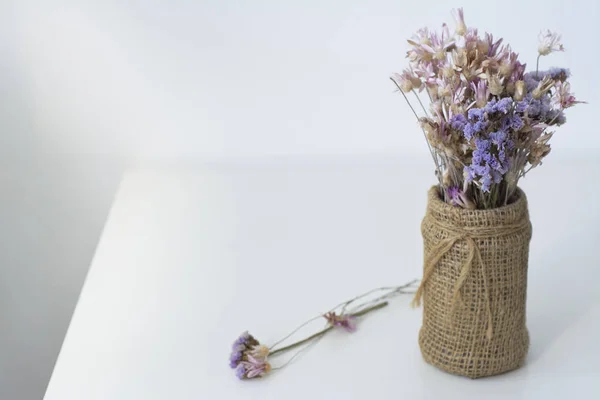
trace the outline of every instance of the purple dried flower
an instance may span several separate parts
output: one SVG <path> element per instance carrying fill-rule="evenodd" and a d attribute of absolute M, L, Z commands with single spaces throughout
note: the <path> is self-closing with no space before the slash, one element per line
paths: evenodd
<path fill-rule="evenodd" d="M 484 131 L 487 127 L 488 122 L 480 120 L 474 123 L 467 123 L 464 127 L 463 131 L 465 138 L 469 141 L 477 134 Z"/>
<path fill-rule="evenodd" d="M 256 358 L 251 355 L 247 355 L 248 361 L 244 361 L 240 364 L 244 369 L 242 375 L 239 370 L 235 371 L 238 378 L 243 379 L 243 378 L 250 379 L 263 376 L 271 371 L 271 365 L 265 360 L 267 359 Z M 240 373 L 242 377 L 240 378 Z"/>
<path fill-rule="evenodd" d="M 506 160 L 506 154 L 504 149 L 501 149 L 498 153 L 498 158 L 501 163 L 504 163 Z"/>
<path fill-rule="evenodd" d="M 450 124 L 454 129 L 462 131 L 464 128 L 467 122 L 467 120 L 463 114 L 458 114 L 453 116 L 450 120 Z"/>
<path fill-rule="evenodd" d="M 513 101 L 511 97 L 504 97 L 497 102 L 495 109 L 495 111 L 501 112 L 505 114 L 506 114 L 510 111 L 509 110 L 512 105 Z"/>
<path fill-rule="evenodd" d="M 246 349 L 245 346 L 237 346 L 239 347 L 233 349 L 230 355 L 229 364 L 231 368 L 236 368 L 241 361 L 243 357 L 243 353 L 244 353 Z"/>
<path fill-rule="evenodd" d="M 533 72 L 529 72 L 525 73 L 523 77 L 523 82 L 524 80 L 526 90 L 528 93 L 534 90 L 538 85 L 540 81 L 541 80 L 542 80 L 546 73 L 542 71 L 543 72 L 536 73 L 534 70 Z"/>
<path fill-rule="evenodd" d="M 477 84 L 471 82 L 470 86 L 474 93 L 475 101 L 478 107 L 484 107 L 487 102 L 487 100 L 489 93 L 486 80 L 481 79 Z"/>
<path fill-rule="evenodd" d="M 553 67 L 548 70 L 547 75 L 549 75 L 552 79 L 557 80 L 564 81 L 568 78 L 569 78 L 571 74 L 569 69 L 556 67 Z"/>
<path fill-rule="evenodd" d="M 519 101 L 516 106 L 515 109 L 516 112 L 523 113 L 527 110 L 529 105 L 527 101 Z"/>
<path fill-rule="evenodd" d="M 561 110 L 555 120 L 555 123 L 560 126 L 560 125 L 564 125 L 562 124 L 566 123 L 566 117 L 562 111 Z"/>
<path fill-rule="evenodd" d="M 495 184 L 499 184 L 502 180 L 503 174 L 495 170 L 492 170 L 491 173 L 492 178 Z"/>
<path fill-rule="evenodd" d="M 470 141 L 477 132 L 474 127 L 474 124 L 469 123 L 467 124 L 466 124 L 463 130 L 464 135 L 467 140 Z"/>
<path fill-rule="evenodd" d="M 484 151 L 489 149 L 491 144 L 489 140 L 478 138 L 475 141 L 475 145 L 477 150 Z"/>
<path fill-rule="evenodd" d="M 492 132 L 488 135 L 492 143 L 498 147 L 500 147 L 506 139 L 508 134 L 504 131 L 495 131 L 497 132 Z"/>
<path fill-rule="evenodd" d="M 426 63 L 422 63 L 419 68 L 415 68 L 415 74 L 420 78 L 421 78 L 426 85 L 436 85 L 436 74 L 434 68 L 433 62 L 428 62 Z"/>
<path fill-rule="evenodd" d="M 511 80 L 513 76 L 513 72 L 518 62 L 517 59 L 519 54 L 512 52 L 510 46 L 506 46 L 502 53 L 503 55 L 501 63 L 499 67 L 499 73 L 504 77 Z M 516 80 L 512 80 L 513 83 Z"/>
<path fill-rule="evenodd" d="M 252 352 L 259 347 L 259 342 L 246 331 L 241 334 L 232 345 L 232 349 L 229 360 L 229 364 L 231 368 L 235 368 L 241 363 L 244 358 L 244 356 Z"/>
<path fill-rule="evenodd" d="M 431 57 L 437 60 L 445 60 L 447 50 L 455 43 L 450 34 L 447 25 L 443 23 L 442 29 L 442 33 L 439 37 L 437 33 L 432 33 L 430 37 L 430 44 L 423 43 L 421 46 L 425 51 L 431 54 Z"/>
<path fill-rule="evenodd" d="M 488 33 L 485 34 L 488 47 L 488 57 L 494 57 L 496 54 L 503 40 L 501 37 L 498 41 L 497 40 L 494 44 L 493 39 L 493 35 Z"/>
<path fill-rule="evenodd" d="M 519 130 L 524 126 L 524 122 L 518 114 L 513 114 L 505 117 L 501 120 L 501 130 L 506 131 L 510 129 L 514 131 L 518 131 Z"/>
<path fill-rule="evenodd" d="M 455 198 L 457 198 L 460 192 L 460 190 L 458 186 L 452 186 L 447 189 L 447 194 L 450 199 L 454 201 Z"/>
<path fill-rule="evenodd" d="M 476 181 L 483 192 L 489 192 L 493 183 L 499 183 L 508 170 L 509 166 L 509 161 L 506 156 L 506 150 L 512 149 L 514 144 L 510 139 L 506 130 L 499 130 L 482 136 L 475 139 L 475 150 L 472 152 L 471 165 L 465 167 L 465 178 L 467 182 Z"/>
<path fill-rule="evenodd" d="M 523 128 L 525 124 L 519 115 L 516 114 L 512 116 L 510 123 L 510 127 L 515 131 L 517 131 Z"/>
<path fill-rule="evenodd" d="M 242 359 L 242 353 L 240 352 L 235 352 L 237 353 L 232 353 L 230 356 L 230 364 L 229 364 L 231 368 L 235 368 L 238 366 Z"/>
<path fill-rule="evenodd" d="M 485 121 L 477 121 L 474 125 L 474 130 L 475 128 L 476 132 L 483 132 L 487 127 L 488 123 Z"/>
<path fill-rule="evenodd" d="M 471 166 L 465 166 L 464 169 L 466 175 L 465 178 L 466 182 L 471 182 L 476 179 L 476 174 L 474 170 Z"/>
<path fill-rule="evenodd" d="M 539 121 L 547 121 L 547 117 L 552 108 L 551 102 L 551 98 L 548 96 L 543 96 L 538 99 L 533 98 L 529 93 L 524 100 L 527 104 L 526 110 L 528 118 L 533 118 Z"/>
<path fill-rule="evenodd" d="M 500 112 L 506 114 L 508 113 L 513 101 L 511 97 L 505 97 L 499 100 L 494 99 L 490 100 L 484 108 L 484 111 L 490 114 L 497 112 Z"/>
<path fill-rule="evenodd" d="M 458 206 L 463 208 L 472 209 L 476 208 L 475 205 L 458 186 L 452 186 L 447 189 L 447 194 L 451 204 L 455 206 Z"/>
<path fill-rule="evenodd" d="M 245 345 L 245 344 L 250 338 L 251 337 L 248 331 L 246 331 L 242 333 L 234 343 L 233 342 L 232 348 L 235 348 L 241 345 Z"/>
<path fill-rule="evenodd" d="M 512 73 L 510 77 L 510 81 L 515 82 L 523 79 L 526 66 L 526 64 L 522 64 L 518 61 L 515 61 Z"/>
<path fill-rule="evenodd" d="M 351 315 L 338 315 L 334 312 L 330 312 L 324 315 L 324 316 L 330 325 L 344 328 L 348 332 L 352 332 L 356 331 L 356 318 Z"/>
<path fill-rule="evenodd" d="M 492 181 L 492 178 L 490 173 L 486 173 L 485 175 L 484 173 L 480 179 L 481 186 L 481 190 L 484 192 L 489 192 L 490 190 L 491 185 Z"/>
<path fill-rule="evenodd" d="M 236 373 L 236 377 L 241 380 L 242 379 L 244 379 L 246 374 L 246 370 L 244 366 L 244 365 L 241 364 L 237 366 L 235 373 Z"/>
<path fill-rule="evenodd" d="M 471 108 L 473 109 L 469 109 L 467 114 L 469 120 L 483 120 L 485 110 L 482 108 Z"/>

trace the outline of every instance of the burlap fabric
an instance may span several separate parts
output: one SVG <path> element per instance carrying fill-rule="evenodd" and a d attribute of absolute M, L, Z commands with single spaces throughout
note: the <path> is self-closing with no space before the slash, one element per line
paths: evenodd
<path fill-rule="evenodd" d="M 440 199 L 438 190 L 435 186 L 428 192 L 428 207 L 422 223 L 425 262 L 423 279 L 412 303 L 418 307 L 422 296 L 424 305 L 423 324 L 419 334 L 419 344 L 425 361 L 449 373 L 475 378 L 499 374 L 520 367 L 524 362 L 529 346 L 529 338 L 525 323 L 528 255 L 532 230 L 529 218 L 525 193 L 518 189 L 516 201 L 507 206 L 490 210 L 466 210 L 446 204 Z"/>

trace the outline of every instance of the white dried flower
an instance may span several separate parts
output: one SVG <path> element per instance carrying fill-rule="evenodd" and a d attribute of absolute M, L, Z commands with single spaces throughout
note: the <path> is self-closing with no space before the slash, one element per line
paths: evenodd
<path fill-rule="evenodd" d="M 540 31 L 539 37 L 540 43 L 538 48 L 538 52 L 541 56 L 545 56 L 555 51 L 564 51 L 564 46 L 560 43 L 561 37 L 558 33 L 552 32 L 549 29 L 545 33 Z"/>
<path fill-rule="evenodd" d="M 545 76 L 538 84 L 538 85 L 532 92 L 532 96 L 535 100 L 540 98 L 549 90 L 555 85 L 554 80 L 551 79 L 550 76 Z"/>
<path fill-rule="evenodd" d="M 464 18 L 463 8 L 459 8 L 456 10 L 452 10 L 452 13 L 456 23 L 456 31 L 455 29 L 456 34 L 461 36 L 466 34 L 467 30 L 466 23 L 465 25 Z"/>
<path fill-rule="evenodd" d="M 515 101 L 522 101 L 525 95 L 525 85 L 524 81 L 520 80 L 516 82 L 515 83 L 515 89 L 513 97 Z"/>
<path fill-rule="evenodd" d="M 497 96 L 501 94 L 504 90 L 503 79 L 501 78 L 497 75 L 491 75 L 493 76 L 488 76 L 488 88 L 490 93 Z"/>

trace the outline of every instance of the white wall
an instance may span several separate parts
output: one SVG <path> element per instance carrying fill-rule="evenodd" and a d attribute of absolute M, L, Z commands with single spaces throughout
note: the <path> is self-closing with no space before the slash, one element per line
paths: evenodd
<path fill-rule="evenodd" d="M 163 156 L 258 156 L 268 154 L 422 153 L 425 149 L 422 136 L 402 98 L 394 91 L 388 75 L 405 67 L 406 40 L 420 26 L 439 27 L 444 20 L 453 26 L 450 8 L 459 6 L 440 0 L 420 4 L 397 0 L 241 1 L 109 1 L 103 0 L 58 7 L 58 0 L 31 7 L 25 0 L 14 7 L 17 40 L 23 47 L 22 58 L 28 74 L 35 83 L 32 94 L 45 106 L 37 121 L 76 149 L 88 142 L 101 149 L 122 148 L 144 157 Z M 569 110 L 570 123 L 554 139 L 560 149 L 600 148 L 600 136 L 588 128 L 594 124 L 592 109 L 599 99 L 600 75 L 595 72 L 600 56 L 591 43 L 600 36 L 598 0 L 509 0 L 495 2 L 463 1 L 468 26 L 477 26 L 505 38 L 530 66 L 535 64 L 538 32 L 545 27 L 562 32 L 567 52 L 543 58 L 543 66 L 568 66 L 573 72 L 572 86 L 579 97 L 593 103 Z M 65 128 L 65 124 L 88 127 L 85 134 L 76 134 Z"/>
<path fill-rule="evenodd" d="M 449 11 L 454 5 L 438 0 L 422 3 L 397 0 L 217 1 L 108 1 L 15 1 L 0 4 L 0 154 L 2 158 L 0 278 L 0 399 L 36 398 L 43 391 L 120 175 L 122 158 L 219 158 L 288 155 L 391 153 L 399 155 L 427 154 L 423 138 L 401 97 L 394 92 L 388 75 L 405 67 L 406 40 L 418 27 L 452 23 Z M 562 32 L 567 52 L 544 59 L 544 66 L 567 66 L 573 71 L 572 86 L 579 97 L 592 103 L 569 111 L 569 122 L 554 139 L 556 152 L 600 150 L 600 137 L 594 128 L 600 76 L 596 70 L 600 57 L 593 43 L 599 36 L 600 2 L 551 0 L 486 2 L 463 0 L 467 22 L 506 38 L 530 65 L 535 62 L 538 30 L 548 28 Z"/>
<path fill-rule="evenodd" d="M 32 74 L 27 54 L 31 49 L 15 34 L 21 28 L 4 9 L 0 8 L 0 176 L 0 400 L 29 400 L 42 398 L 113 198 L 122 173 L 123 162 L 118 152 L 111 154 L 107 145 L 103 154 L 95 151 L 93 145 L 84 143 L 89 128 L 99 130 L 92 121 L 77 120 L 77 108 L 69 111 L 65 106 L 68 96 L 58 86 L 54 96 L 43 97 L 44 77 Z M 53 107 L 65 107 L 61 114 L 52 113 Z M 84 107 L 85 99 L 78 99 Z"/>
<path fill-rule="evenodd" d="M 67 328 L 121 175 L 121 165 L 113 160 L 69 157 L 49 159 L 33 158 L 0 162 L 0 195 L 2 199 L 0 210 L 0 359 L 0 399 L 13 400 L 40 399 L 43 395 Z"/>

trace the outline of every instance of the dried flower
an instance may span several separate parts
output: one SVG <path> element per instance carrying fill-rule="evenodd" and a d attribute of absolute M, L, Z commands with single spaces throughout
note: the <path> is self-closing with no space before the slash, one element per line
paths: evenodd
<path fill-rule="evenodd" d="M 257 345 L 259 346 L 256 346 L 248 353 L 254 357 L 259 358 L 266 359 L 269 353 L 269 349 L 267 346 L 261 345 Z"/>
<path fill-rule="evenodd" d="M 415 35 L 410 39 L 412 40 L 408 40 L 408 43 L 414 46 L 419 46 L 423 44 L 427 44 L 427 45 L 431 44 L 431 42 L 429 30 L 427 27 L 422 27 L 424 28 L 419 29 Z"/>
<path fill-rule="evenodd" d="M 356 319 L 388 305 L 386 300 L 404 293 L 413 293 L 405 290 L 411 288 L 417 282 L 416 280 L 404 285 L 393 287 L 378 288 L 339 304 L 324 315 L 313 318 L 301 325 L 285 337 L 269 347 L 262 344 L 247 332 L 242 333 L 235 341 L 232 346 L 232 352 L 230 356 L 230 366 L 235 369 L 235 374 L 238 379 L 244 380 L 257 378 L 265 376 L 275 369 L 281 369 L 290 363 L 301 352 L 309 348 L 308 344 L 312 341 L 321 338 L 336 327 L 340 327 L 352 332 L 356 329 Z M 309 323 L 321 318 L 323 316 L 328 320 L 328 326 L 306 338 L 288 345 L 282 346 L 282 344 L 300 329 Z M 281 365 L 273 367 L 270 360 L 275 356 L 294 350 L 298 349 L 293 356 Z M 369 296 L 374 297 L 375 294 L 379 296 L 365 300 Z"/>
<path fill-rule="evenodd" d="M 537 140 L 535 142 L 531 148 L 530 152 L 528 156 L 528 161 L 533 168 L 541 164 L 543 158 L 549 154 L 551 150 L 551 148 L 548 142 L 554 133 L 546 133 Z"/>
<path fill-rule="evenodd" d="M 394 73 L 392 77 L 393 80 L 395 81 L 402 92 L 407 93 L 412 91 L 413 89 L 412 81 L 405 76 L 405 73 L 401 74 Z"/>
<path fill-rule="evenodd" d="M 538 84 L 536 88 L 532 91 L 532 97 L 535 99 L 539 99 L 554 86 L 554 81 L 549 77 L 551 76 L 545 76 Z"/>
<path fill-rule="evenodd" d="M 468 62 L 467 53 L 465 49 L 461 47 L 460 47 L 454 50 L 451 53 L 454 66 L 454 69 L 459 71 L 463 70 L 461 69 L 466 66 Z"/>
<path fill-rule="evenodd" d="M 348 332 L 356 332 L 356 318 L 350 315 L 338 315 L 334 312 L 330 312 L 324 315 L 325 318 L 331 326 L 340 327 L 344 328 Z"/>
<path fill-rule="evenodd" d="M 525 95 L 525 85 L 524 81 L 520 80 L 516 82 L 515 83 L 515 88 L 513 98 L 516 101 L 522 101 Z"/>
<path fill-rule="evenodd" d="M 235 372 L 236 373 L 236 377 L 239 379 L 244 379 L 246 374 L 246 370 L 244 366 L 245 365 L 238 365 Z"/>
<path fill-rule="evenodd" d="M 452 83 L 442 79 L 438 79 L 436 80 L 437 84 L 438 97 L 452 97 L 454 89 L 454 85 Z"/>
<path fill-rule="evenodd" d="M 443 78 L 448 81 L 452 81 L 452 80 L 457 77 L 455 68 L 451 65 L 450 64 L 446 64 L 446 65 L 442 67 L 440 71 Z"/>
<path fill-rule="evenodd" d="M 495 42 L 494 42 L 492 34 L 486 33 L 486 39 L 485 43 L 487 44 L 487 56 L 489 57 L 493 57 L 497 54 L 503 39 L 501 38 Z"/>
<path fill-rule="evenodd" d="M 558 105 L 561 109 L 565 109 L 573 106 L 579 103 L 586 103 L 583 101 L 578 101 L 575 97 L 570 91 L 570 84 L 567 82 L 562 82 L 558 81 L 555 86 L 556 90 L 552 100 L 554 104 Z"/>
<path fill-rule="evenodd" d="M 489 91 L 492 95 L 496 95 L 496 96 L 500 95 L 504 91 L 503 80 L 499 75 L 491 75 L 493 76 L 488 76 L 488 83 Z"/>
<path fill-rule="evenodd" d="M 469 209 L 475 209 L 476 207 L 474 203 L 470 200 L 464 191 L 457 186 L 450 186 L 447 190 L 447 195 L 450 200 L 451 204 L 462 208 Z"/>
<path fill-rule="evenodd" d="M 255 378 L 262 377 L 271 371 L 271 365 L 266 359 L 256 358 L 251 355 L 247 355 L 247 361 L 242 361 L 236 369 L 236 376 L 240 379 L 251 379 Z"/>
<path fill-rule="evenodd" d="M 499 74 L 506 78 L 510 78 L 513 73 L 518 62 L 517 58 L 518 54 L 511 51 L 511 46 L 506 46 L 502 53 L 503 55 L 498 70 Z"/>
<path fill-rule="evenodd" d="M 539 37 L 540 45 L 539 43 L 538 52 L 540 56 L 544 56 L 548 55 L 553 52 L 560 51 L 564 51 L 564 47 L 560 42 L 561 36 L 557 33 L 552 32 L 548 30 L 545 32 L 540 32 Z"/>
<path fill-rule="evenodd" d="M 510 77 L 510 81 L 515 82 L 519 80 L 522 80 L 525 72 L 526 64 L 521 64 L 518 60 L 514 63 L 513 68 L 513 70 Z"/>
<path fill-rule="evenodd" d="M 549 69 L 545 75 L 549 75 L 553 80 L 558 80 L 562 82 L 566 81 L 570 76 L 570 70 L 565 68 L 562 68 L 554 67 Z"/>
<path fill-rule="evenodd" d="M 467 28 L 464 20 L 464 16 L 463 9 L 461 8 L 456 9 L 458 10 L 452 10 L 452 13 L 454 17 L 456 24 L 456 31 L 455 29 L 456 34 L 461 36 L 466 34 L 465 33 L 467 32 Z"/>
<path fill-rule="evenodd" d="M 491 208 L 506 204 L 512 197 L 519 179 L 550 151 L 547 143 L 540 141 L 543 134 L 538 127 L 557 126 L 565 123 L 565 110 L 581 102 L 571 92 L 568 80 L 570 73 L 566 68 L 551 68 L 546 71 L 538 71 L 540 57 L 555 51 L 564 51 L 558 34 L 547 31 L 540 34 L 539 53 L 535 70 L 526 72 L 526 64 L 520 62 L 518 54 L 512 51 L 512 47 L 490 33 L 480 36 L 477 29 L 465 26 L 463 10 L 453 11 L 457 26 L 454 37 L 449 37 L 447 25 L 442 25 L 442 32 L 422 30 L 409 42 L 412 47 L 409 54 L 412 73 L 424 84 L 431 101 L 429 115 L 422 119 L 413 109 L 428 142 L 436 168 L 435 174 L 442 190 L 458 186 L 478 208 Z M 446 196 L 446 201 L 456 205 L 462 200 L 461 206 L 467 205 L 453 188 L 452 196 Z M 456 171 L 463 167 L 463 176 Z"/>
<path fill-rule="evenodd" d="M 489 93 L 486 81 L 481 79 L 477 84 L 471 82 L 470 86 L 474 93 L 475 102 L 478 107 L 484 107 L 487 102 L 488 97 Z"/>
<path fill-rule="evenodd" d="M 421 46 L 426 52 L 430 53 L 432 58 L 438 60 L 445 60 L 446 56 L 446 52 L 454 45 L 454 41 L 451 37 L 448 29 L 446 24 L 443 24 L 443 27 L 441 36 L 437 35 L 436 33 L 432 33 L 430 37 L 431 41 L 430 45 L 426 44 L 422 44 Z"/>
<path fill-rule="evenodd" d="M 430 85 L 436 85 L 436 73 L 434 69 L 434 64 L 431 62 L 424 62 L 417 68 L 415 68 L 415 73 L 418 77 L 422 79 L 425 84 Z"/>
<path fill-rule="evenodd" d="M 258 341 L 251 335 L 245 330 L 232 345 L 232 350 L 230 356 L 230 364 L 229 362 L 231 368 L 236 368 L 248 354 L 252 352 L 256 347 L 260 345 Z"/>

